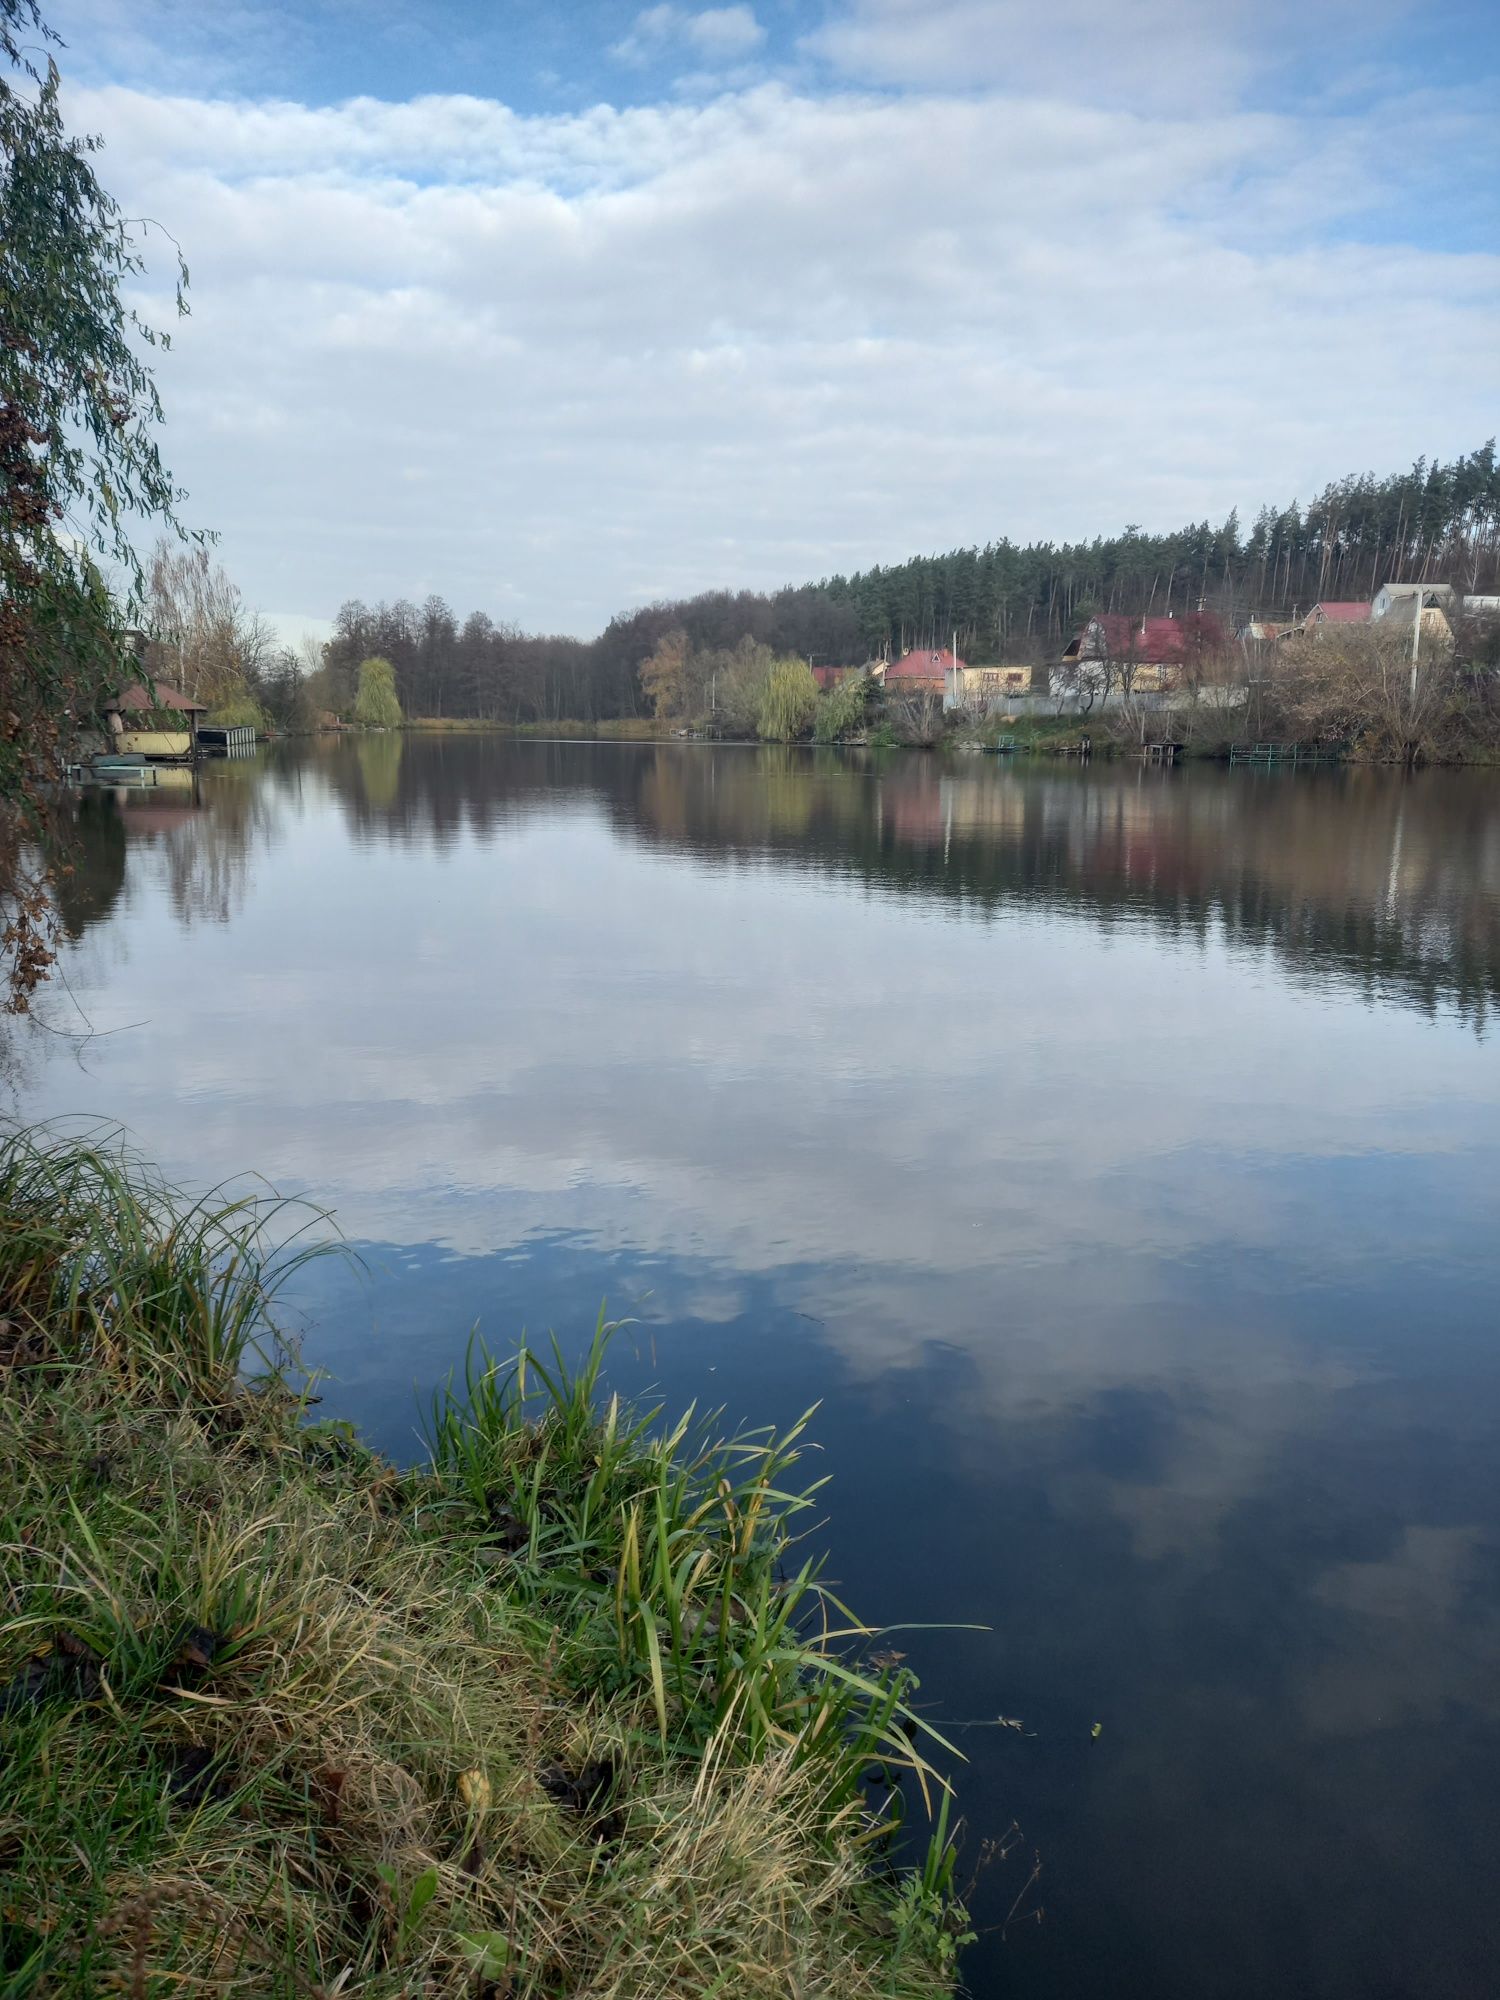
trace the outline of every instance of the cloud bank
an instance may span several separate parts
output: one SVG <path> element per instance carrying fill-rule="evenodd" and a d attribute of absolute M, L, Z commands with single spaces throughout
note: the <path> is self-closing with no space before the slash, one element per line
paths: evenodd
<path fill-rule="evenodd" d="M 617 608 L 716 584 L 768 586 L 991 537 L 1086 536 L 1135 520 L 1158 526 L 1307 494 L 1332 475 L 1470 448 L 1492 432 L 1500 399 L 1500 255 L 1477 234 L 1456 243 L 1405 212 L 1458 152 L 1470 184 L 1496 140 L 1462 89 L 1382 98 L 1334 115 L 1253 103 L 1241 10 L 1196 44 L 1198 90 L 1158 60 L 1151 90 L 1124 66 L 1109 92 L 1049 84 L 1029 12 L 1002 3 L 865 0 L 799 44 L 802 70 L 712 95 L 538 115 L 474 94 L 320 104 L 109 86 L 71 92 L 70 116 L 108 139 L 103 168 L 130 212 L 163 218 L 189 255 L 193 312 L 162 367 L 170 459 L 251 600 L 290 615 L 329 616 L 344 597 L 428 593 L 531 626 L 590 634 Z M 686 65 L 756 57 L 764 31 L 752 9 L 666 7 L 638 14 L 621 46 L 672 46 Z M 1153 0 L 1140 58 L 1167 46 L 1168 0 Z M 1062 7 L 1082 33 L 1086 0 Z"/>

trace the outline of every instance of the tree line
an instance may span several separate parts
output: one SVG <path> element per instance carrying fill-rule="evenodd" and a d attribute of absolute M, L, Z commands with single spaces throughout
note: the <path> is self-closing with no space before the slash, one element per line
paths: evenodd
<path fill-rule="evenodd" d="M 639 671 L 677 633 L 697 657 L 729 656 L 745 640 L 773 655 L 837 666 L 953 641 L 971 661 L 1040 661 L 1054 658 L 1071 635 L 1095 613 L 1215 613 L 1231 632 L 1255 616 L 1284 621 L 1320 600 L 1370 598 L 1386 580 L 1442 581 L 1468 593 L 1500 590 L 1500 467 L 1494 441 L 1449 463 L 1418 461 L 1409 471 L 1382 479 L 1365 474 L 1335 481 L 1306 506 L 1262 507 L 1246 533 L 1236 511 L 1218 528 L 1204 521 L 1162 534 L 1131 525 L 1116 536 L 1075 543 L 999 541 L 767 592 L 717 590 L 620 614 L 593 640 L 530 634 L 478 612 L 460 617 L 442 599 L 344 604 L 324 656 L 329 708 L 351 699 L 360 660 L 373 656 L 391 660 L 398 698 L 406 714 L 503 722 L 596 721 L 649 714 L 656 704 Z"/>
<path fill-rule="evenodd" d="M 1245 534 L 1237 516 L 1157 535 L 1130 525 L 1119 536 L 1075 544 L 997 542 L 768 592 L 716 591 L 619 615 L 594 640 L 527 634 L 477 612 L 460 619 L 443 601 L 343 606 L 330 644 L 283 650 L 176 516 L 180 495 L 155 441 L 162 413 L 147 357 L 168 335 L 140 321 L 129 300 L 143 268 L 141 232 L 93 175 L 97 139 L 69 135 L 61 118 L 55 36 L 35 0 L 0 0 L 0 1005 L 22 1010 L 52 964 L 65 859 L 57 803 L 72 736 L 141 668 L 131 634 L 146 628 L 148 669 L 200 696 L 219 718 L 307 728 L 330 714 L 388 727 L 404 714 L 517 723 L 626 718 L 684 703 L 706 668 L 711 714 L 723 689 L 764 734 L 841 733 L 859 723 L 854 692 L 818 699 L 796 663 L 842 666 L 955 637 L 970 660 L 1046 659 L 1093 613 L 1216 610 L 1232 628 L 1253 611 L 1276 618 L 1322 597 L 1370 596 L 1383 580 L 1444 581 L 1468 593 L 1500 589 L 1500 478 L 1494 442 L 1449 463 L 1420 461 L 1406 474 L 1338 480 L 1305 508 L 1263 509 Z M 1489 706 L 1491 674 L 1445 697 L 1440 721 L 1460 702 Z M 140 523 L 167 531 L 149 571 L 137 555 Z M 1380 724 L 1410 754 L 1411 716 Z M 1339 689 L 1338 723 L 1350 727 L 1351 698 Z M 686 667 L 680 693 L 663 695 L 678 665 Z M 655 680 L 641 668 L 654 658 L 669 671 Z M 187 275 L 179 257 L 178 311 Z"/>
<path fill-rule="evenodd" d="M 1338 479 L 1306 506 L 1262 507 L 1246 534 L 1236 509 L 1219 528 L 1205 521 L 1157 535 L 1130 524 L 1118 535 L 1085 543 L 993 543 L 827 580 L 821 587 L 834 602 L 853 608 L 862 639 L 876 648 L 940 643 L 957 631 L 960 650 L 981 657 L 1049 655 L 1090 617 L 1101 612 L 1148 615 L 1212 610 L 1234 631 L 1254 617 L 1285 621 L 1323 599 L 1369 599 L 1385 581 L 1444 581 L 1467 593 L 1494 589 L 1500 576 L 1500 469 L 1494 440 L 1448 464 L 1419 460 L 1408 472 L 1381 479 L 1369 474 Z"/>

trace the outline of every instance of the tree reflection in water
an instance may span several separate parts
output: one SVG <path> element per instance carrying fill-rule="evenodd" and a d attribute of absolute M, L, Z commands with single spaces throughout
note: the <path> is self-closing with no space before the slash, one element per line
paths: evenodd
<path fill-rule="evenodd" d="M 555 744 L 463 735 L 414 737 L 391 734 L 272 747 L 255 761 L 204 767 L 200 811 L 87 797 L 79 806 L 80 860 L 65 901 L 74 935 L 107 917 L 124 884 L 123 842 L 156 855 L 180 919 L 228 922 L 244 893 L 246 872 L 307 796 L 335 798 L 355 836 L 440 849 L 463 837 L 489 843 L 561 800 L 602 813 L 628 839 L 729 864 L 753 861 L 849 874 L 879 893 L 958 900 L 979 911 L 1022 904 L 1067 909 L 1109 926 L 1127 915 L 1177 937 L 1220 931 L 1230 943 L 1273 949 L 1288 968 L 1314 981 L 1336 979 L 1419 1008 L 1451 1005 L 1482 1026 L 1500 994 L 1500 786 L 1488 773 L 1359 769 L 1296 774 L 1202 769 L 1165 773 L 1107 764 L 1084 771 L 1043 762 L 731 746 Z"/>
<path fill-rule="evenodd" d="M 975 1953 L 973 1990 L 1180 2000 L 1297 1990 L 1342 2000 L 1487 1992 L 1496 1947 L 1489 1879 L 1500 1843 L 1500 1505 L 1496 1505 L 1497 1069 L 1485 1040 L 1500 981 L 1500 781 L 1484 773 L 1177 771 L 723 746 L 570 744 L 418 734 L 273 746 L 252 765 L 204 767 L 198 809 L 83 799 L 67 973 L 106 1029 L 81 1097 L 77 1067 L 35 1079 L 38 1113 L 105 1109 L 179 1179 L 257 1168 L 332 1205 L 365 1250 L 369 1289 L 330 1265 L 304 1304 L 334 1411 L 407 1448 L 414 1396 L 461 1359 L 468 1330 L 590 1326 L 599 1301 L 649 1320 L 635 1380 L 773 1422 L 820 1400 L 837 1578 L 870 1615 L 987 1628 L 902 1639 L 944 1718 L 1022 1715 L 1035 1732 L 969 1731 L 963 1803 L 980 1832 L 1019 1816 L 1047 1854 L 1047 1931 Z M 998 1883 L 981 1919 L 999 1925 L 1016 1884 Z"/>

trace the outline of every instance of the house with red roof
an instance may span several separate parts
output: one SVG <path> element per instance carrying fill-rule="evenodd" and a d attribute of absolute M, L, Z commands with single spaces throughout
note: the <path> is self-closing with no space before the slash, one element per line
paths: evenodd
<path fill-rule="evenodd" d="M 1138 616 L 1105 612 L 1089 620 L 1064 649 L 1063 661 L 1099 682 L 1128 674 L 1132 689 L 1142 692 L 1161 691 L 1177 684 L 1191 669 L 1200 671 L 1206 662 L 1226 649 L 1227 635 L 1220 619 L 1212 613 L 1198 612 L 1180 615 Z"/>
<path fill-rule="evenodd" d="M 949 649 L 910 649 L 885 668 L 884 683 L 888 691 L 897 692 L 931 691 L 941 695 L 945 689 L 950 671 L 964 672 L 966 664 Z"/>
<path fill-rule="evenodd" d="M 109 698 L 105 704 L 105 714 L 118 713 L 122 715 L 197 715 L 207 713 L 207 705 L 184 695 L 178 689 L 163 682 L 137 682 L 128 685 L 118 694 Z"/>
<path fill-rule="evenodd" d="M 1371 604 L 1366 601 L 1320 601 L 1312 606 L 1307 613 L 1290 627 L 1286 636 L 1313 630 L 1325 625 L 1345 625 L 1370 623 L 1372 615 Z"/>
<path fill-rule="evenodd" d="M 141 754 L 152 761 L 189 759 L 197 755 L 199 718 L 207 712 L 206 705 L 191 698 L 166 683 L 145 679 L 127 685 L 103 704 L 109 746 L 116 751 Z"/>

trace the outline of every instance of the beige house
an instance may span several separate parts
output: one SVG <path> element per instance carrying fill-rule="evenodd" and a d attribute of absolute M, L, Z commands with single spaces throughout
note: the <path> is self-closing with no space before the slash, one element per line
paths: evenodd
<path fill-rule="evenodd" d="M 1131 674 L 1130 685 L 1135 693 L 1161 693 L 1173 690 L 1180 684 L 1181 670 L 1174 665 L 1159 662 L 1137 665 Z"/>
<path fill-rule="evenodd" d="M 1387 584 L 1380 589 L 1372 603 L 1371 612 L 1373 621 L 1393 620 L 1410 628 L 1420 619 L 1421 637 L 1452 646 L 1453 635 L 1448 613 L 1453 607 L 1455 594 L 1451 587 L 1443 584 Z"/>
<path fill-rule="evenodd" d="M 990 708 L 1008 697 L 1045 692 L 1045 670 L 1029 665 L 969 665 L 959 662 L 949 666 L 945 679 L 944 706 L 949 709 Z"/>

